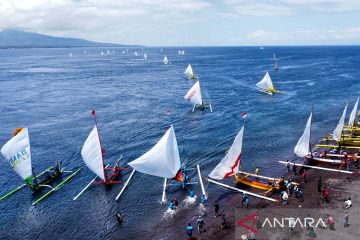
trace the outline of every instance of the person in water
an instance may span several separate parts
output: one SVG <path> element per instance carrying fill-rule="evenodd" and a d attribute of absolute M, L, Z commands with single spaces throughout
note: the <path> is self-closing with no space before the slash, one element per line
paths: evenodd
<path fill-rule="evenodd" d="M 115 215 L 118 222 L 120 225 L 122 222 L 122 217 L 120 211 L 118 211 Z"/>
<path fill-rule="evenodd" d="M 193 190 L 191 189 L 189 192 L 189 197 L 194 198 L 195 196 L 195 194 Z"/>
<path fill-rule="evenodd" d="M 174 210 L 174 203 L 172 199 L 169 204 L 169 209 Z"/>

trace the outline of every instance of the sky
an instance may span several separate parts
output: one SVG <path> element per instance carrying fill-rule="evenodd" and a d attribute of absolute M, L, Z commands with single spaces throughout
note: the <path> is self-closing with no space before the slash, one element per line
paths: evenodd
<path fill-rule="evenodd" d="M 216 0 L 69 0 L 0 0 L 0 29 L 13 28 L 33 32 L 57 36 L 81 38 L 94 41 L 127 44 L 135 44 L 153 46 L 203 46 L 282 45 L 317 45 L 360 44 L 360 0 Z"/>

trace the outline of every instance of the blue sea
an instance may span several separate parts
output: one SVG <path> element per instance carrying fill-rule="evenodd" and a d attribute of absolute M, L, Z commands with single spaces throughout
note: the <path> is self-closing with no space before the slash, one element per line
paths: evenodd
<path fill-rule="evenodd" d="M 0 146 L 4 145 L 12 136 L 14 128 L 27 126 L 29 130 L 33 167 L 38 173 L 61 159 L 67 170 L 81 168 L 81 173 L 37 206 L 30 205 L 39 196 L 32 196 L 31 191 L 25 188 L 0 203 L 0 239 L 146 239 L 155 224 L 161 221 L 168 207 L 160 204 L 163 179 L 137 173 L 119 201 L 115 203 L 115 197 L 123 185 L 114 185 L 110 190 L 101 185 L 92 186 L 76 201 L 71 200 L 95 175 L 85 167 L 80 153 L 83 143 L 94 126 L 91 110 L 96 109 L 102 143 L 106 151 L 105 162 L 113 164 L 122 156 L 122 165 L 142 155 L 158 141 L 169 126 L 173 123 L 182 160 L 189 167 L 200 164 L 205 177 L 222 158 L 243 124 L 241 113 L 248 112 L 244 136 L 242 159 L 243 169 L 252 172 L 257 165 L 263 175 L 278 176 L 284 172 L 284 167 L 277 164 L 277 160 L 295 159 L 293 149 L 304 128 L 313 105 L 312 143 L 317 142 L 322 135 L 333 131 L 347 100 L 351 109 L 359 94 L 360 86 L 360 46 L 334 46 L 330 47 L 266 47 L 262 50 L 257 47 L 207 47 L 179 48 L 185 50 L 184 57 L 177 54 L 178 48 L 143 48 L 130 48 L 126 56 L 121 54 L 122 48 L 110 48 L 110 56 L 100 56 L 101 51 L 106 52 L 107 48 L 0 49 Z M 191 112 L 192 106 L 182 98 L 195 81 L 185 78 L 183 73 L 189 62 L 199 77 L 203 95 L 213 104 L 213 114 L 207 110 Z M 0 163 L 0 196 L 5 194 L 23 182 L 4 159 Z M 256 90 L 255 84 L 262 79 L 267 70 L 276 88 L 286 93 L 270 96 Z M 215 200 L 227 191 L 213 186 L 207 186 L 210 202 Z M 168 194 L 168 198 L 176 197 L 183 201 L 185 193 L 179 189 L 173 188 Z M 119 210 L 123 212 L 124 224 L 120 227 L 113 216 Z M 276 73 L 272 59 L 275 52 L 281 70 Z M 166 53 L 171 63 L 165 66 L 161 61 Z M 148 62 L 141 59 L 144 52 L 149 56 Z M 139 53 L 139 57 L 133 56 L 135 50 Z M 196 188 L 196 194 L 200 195 L 200 189 Z"/>

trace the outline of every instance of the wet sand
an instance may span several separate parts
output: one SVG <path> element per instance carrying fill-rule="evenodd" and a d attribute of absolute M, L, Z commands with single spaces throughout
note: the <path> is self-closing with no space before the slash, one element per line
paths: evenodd
<path fill-rule="evenodd" d="M 283 174 L 292 178 L 296 182 L 300 183 L 304 193 L 304 203 L 292 196 L 289 197 L 289 204 L 285 205 L 258 199 L 254 197 L 250 197 L 250 205 L 248 209 L 239 209 L 249 215 L 254 214 L 257 210 L 266 211 L 267 214 L 280 217 L 279 209 L 299 209 L 299 210 L 311 208 L 311 214 L 320 216 L 325 219 L 329 213 L 335 220 L 335 230 L 315 228 L 316 239 L 360 239 L 360 209 L 359 205 L 360 189 L 360 179 L 359 175 L 340 174 L 335 172 L 330 172 L 311 169 L 308 172 L 306 183 L 302 183 L 299 175 L 294 176 L 292 172 Z M 240 239 L 239 229 L 236 233 L 235 228 L 239 228 L 235 222 L 235 211 L 241 207 L 242 194 L 238 193 L 231 193 L 219 200 L 220 208 L 220 213 L 225 213 L 228 217 L 228 228 L 221 231 L 220 222 L 220 217 L 214 217 L 214 209 L 213 205 L 216 200 L 209 197 L 207 204 L 207 211 L 202 215 L 199 206 L 199 198 L 193 206 L 181 208 L 171 217 L 165 218 L 158 223 L 154 224 L 154 230 L 150 239 L 188 239 L 186 231 L 187 222 L 191 222 L 194 229 L 194 239 Z M 305 228 L 301 228 L 294 231 L 279 231 L 275 234 L 268 234 L 265 239 L 312 239 L 308 236 L 309 230 Z M 322 182 L 328 186 L 330 191 L 329 203 L 325 203 L 321 193 L 318 192 L 317 183 L 320 175 L 322 178 Z M 344 202 L 350 196 L 354 205 L 348 210 L 350 226 L 344 228 L 343 224 L 345 215 Z M 196 221 L 199 215 L 203 217 L 206 231 L 200 234 L 197 231 Z M 246 189 L 253 192 L 262 193 L 254 189 Z M 272 197 L 279 199 L 279 194 L 274 194 Z M 244 228 L 243 234 L 247 232 Z M 285 166 L 283 171 L 286 172 Z M 244 186 L 238 186 L 244 188 Z"/>

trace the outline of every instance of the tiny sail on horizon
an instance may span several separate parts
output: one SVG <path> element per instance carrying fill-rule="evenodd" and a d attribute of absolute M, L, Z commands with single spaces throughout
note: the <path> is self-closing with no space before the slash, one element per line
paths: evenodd
<path fill-rule="evenodd" d="M 268 94 L 274 94 L 276 92 L 274 87 L 272 81 L 268 72 L 266 72 L 266 73 L 262 80 L 256 84 L 256 87 L 261 91 Z"/>
<path fill-rule="evenodd" d="M 180 157 L 176 138 L 173 126 L 173 124 L 166 132 L 156 145 L 144 154 L 138 158 L 127 164 L 137 171 L 150 175 L 165 178 L 174 178 L 180 170 L 181 166 Z"/>
<path fill-rule="evenodd" d="M 22 128 L 17 134 L 8 141 L 1 149 L 1 153 L 6 160 L 7 160 L 14 170 L 27 184 L 31 185 L 33 177 L 31 157 L 30 146 L 29 136 L 27 128 Z"/>
<path fill-rule="evenodd" d="M 147 54 L 145 52 L 144 56 L 144 60 L 148 60 Z"/>
<path fill-rule="evenodd" d="M 348 103 L 347 102 L 343 111 L 343 113 L 333 133 L 333 139 L 337 141 L 340 140 L 342 133 L 343 127 L 344 129 L 344 124 L 346 115 L 347 107 L 348 107 Z"/>
<path fill-rule="evenodd" d="M 244 127 L 245 126 L 243 126 L 235 138 L 230 149 L 229 150 L 226 155 L 220 162 L 211 172 L 208 176 L 214 179 L 221 180 L 225 178 L 233 175 L 239 171 L 240 155 L 241 157 L 243 139 Z"/>
<path fill-rule="evenodd" d="M 358 97 L 357 100 L 352 111 L 350 115 L 348 124 L 351 130 L 353 128 L 355 121 L 357 111 L 358 107 L 359 99 Z"/>
<path fill-rule="evenodd" d="M 95 126 L 89 135 L 85 142 L 81 151 L 81 154 L 84 161 L 88 168 L 93 172 L 100 178 L 103 180 L 105 180 L 104 164 L 103 163 L 102 150 L 100 142 L 100 138 L 99 138 L 97 126 Z"/>
<path fill-rule="evenodd" d="M 135 56 L 138 56 L 138 52 L 136 50 L 134 53 Z"/>
<path fill-rule="evenodd" d="M 169 63 L 167 56 L 165 54 L 164 60 L 163 58 L 163 62 L 165 65 Z"/>
<path fill-rule="evenodd" d="M 311 133 L 312 115 L 312 111 L 309 117 L 304 131 L 302 135 L 298 141 L 297 144 L 294 149 L 294 153 L 299 157 L 303 157 L 307 156 L 310 152 L 310 139 Z"/>
<path fill-rule="evenodd" d="M 71 58 L 73 57 L 73 56 L 71 52 L 69 54 L 70 59 Z"/>
<path fill-rule="evenodd" d="M 187 78 L 190 79 L 195 79 L 195 75 L 192 69 L 191 64 L 189 64 L 184 73 Z"/>
<path fill-rule="evenodd" d="M 198 80 L 186 94 L 184 97 L 184 99 L 185 99 L 192 103 L 196 105 L 202 105 L 203 103 L 201 91 L 200 87 L 200 83 Z"/>

